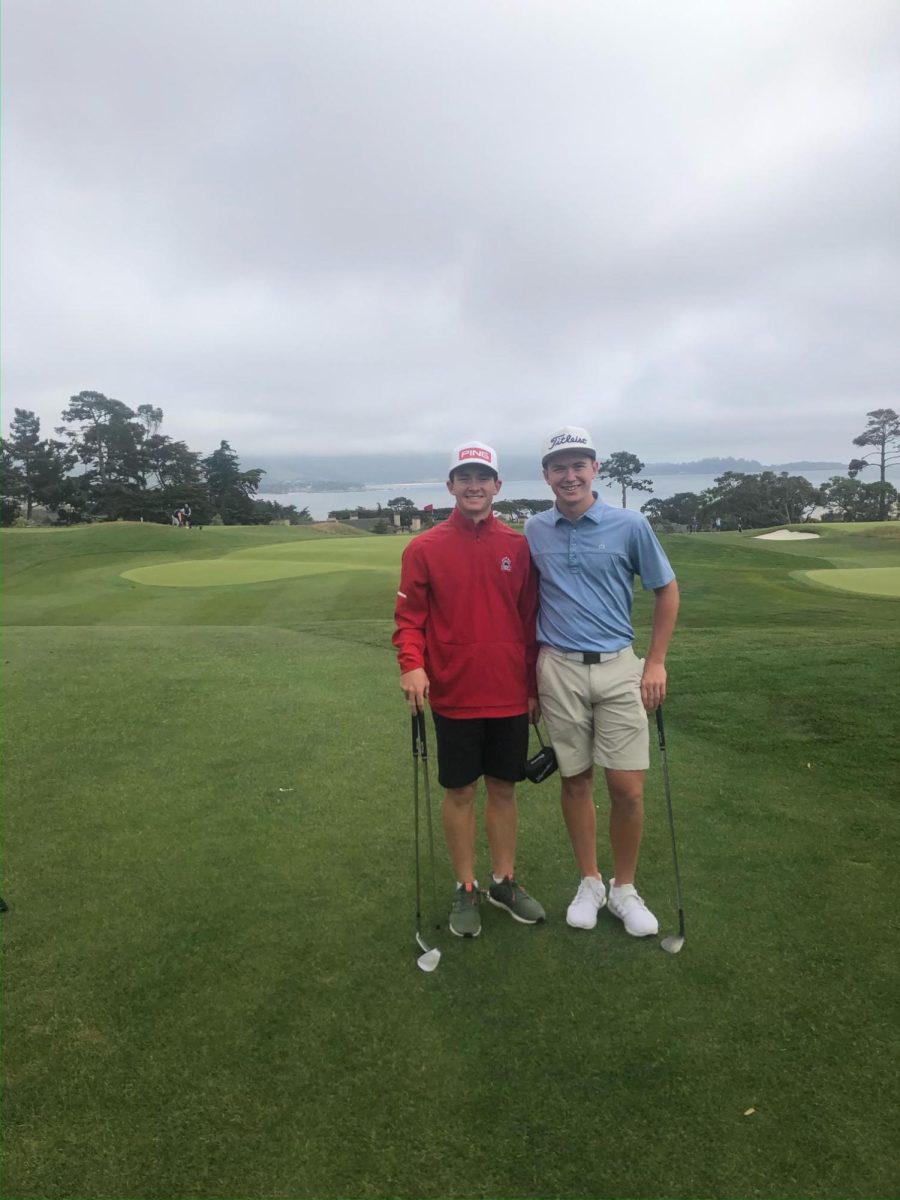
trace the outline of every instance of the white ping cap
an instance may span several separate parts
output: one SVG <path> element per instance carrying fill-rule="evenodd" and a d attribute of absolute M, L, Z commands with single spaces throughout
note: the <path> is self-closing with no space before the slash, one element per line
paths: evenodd
<path fill-rule="evenodd" d="M 450 458 L 449 473 L 460 466 L 475 464 L 487 467 L 499 476 L 499 467 L 496 453 L 493 448 L 483 443 L 475 441 L 470 441 L 462 444 L 453 451 Z"/>

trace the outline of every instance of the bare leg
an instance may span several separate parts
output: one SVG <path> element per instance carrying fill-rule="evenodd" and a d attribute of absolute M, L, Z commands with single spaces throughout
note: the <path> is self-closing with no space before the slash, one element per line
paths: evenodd
<path fill-rule="evenodd" d="M 485 808 L 485 825 L 491 853 L 493 874 L 498 878 L 513 875 L 515 864 L 517 819 L 515 784 L 485 775 L 487 796 Z"/>
<path fill-rule="evenodd" d="M 443 806 L 443 823 L 446 841 L 451 861 L 456 873 L 456 879 L 463 884 L 472 882 L 474 878 L 475 836 L 475 783 L 462 788 L 445 790 Z"/>
<path fill-rule="evenodd" d="M 609 823 L 609 836 L 612 849 L 616 886 L 634 883 L 643 829 L 644 814 L 643 795 L 646 772 L 642 770 L 630 771 L 606 769 L 606 777 L 611 803 Z"/>
<path fill-rule="evenodd" d="M 563 777 L 561 789 L 561 804 L 564 818 L 581 878 L 588 876 L 599 878 L 596 847 L 596 814 L 593 798 L 593 768 L 572 777 Z"/>

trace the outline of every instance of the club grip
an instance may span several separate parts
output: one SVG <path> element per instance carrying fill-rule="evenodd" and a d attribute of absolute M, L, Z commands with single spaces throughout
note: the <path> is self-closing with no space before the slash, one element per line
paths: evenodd
<path fill-rule="evenodd" d="M 665 752 L 666 748 L 665 733 L 663 711 L 663 706 L 661 702 L 656 710 L 656 721 L 659 747 L 661 752 Z"/>

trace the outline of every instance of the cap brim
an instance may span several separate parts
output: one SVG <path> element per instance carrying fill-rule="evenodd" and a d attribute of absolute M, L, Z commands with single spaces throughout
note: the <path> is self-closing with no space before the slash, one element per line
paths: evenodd
<path fill-rule="evenodd" d="M 561 454 L 572 453 L 580 453 L 596 461 L 598 457 L 596 451 L 592 448 L 586 447 L 582 448 L 572 447 L 564 447 L 545 454 L 541 461 L 542 467 L 546 467 L 547 463 L 553 458 Z"/>
<path fill-rule="evenodd" d="M 497 468 L 485 463 L 481 460 L 469 460 L 461 462 L 454 463 L 449 470 L 449 475 L 452 475 L 454 471 L 463 467 L 472 466 L 477 466 L 489 470 L 496 478 L 500 478 Z"/>

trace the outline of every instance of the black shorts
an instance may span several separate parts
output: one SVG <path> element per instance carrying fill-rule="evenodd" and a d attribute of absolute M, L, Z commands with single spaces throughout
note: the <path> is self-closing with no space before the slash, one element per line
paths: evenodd
<path fill-rule="evenodd" d="M 517 782 L 525 779 L 524 766 L 528 754 L 529 722 L 527 713 L 511 717 L 464 719 L 451 718 L 432 712 L 436 732 L 439 781 L 443 788 L 461 788 L 473 783 L 483 774 L 508 782 Z"/>

